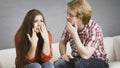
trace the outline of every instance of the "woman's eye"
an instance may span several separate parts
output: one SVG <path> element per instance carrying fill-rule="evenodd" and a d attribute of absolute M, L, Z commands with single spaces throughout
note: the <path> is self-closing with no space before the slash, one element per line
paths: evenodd
<path fill-rule="evenodd" d="M 36 23 L 38 21 L 36 20 L 33 22 Z"/>
<path fill-rule="evenodd" d="M 39 20 L 35 20 L 34 23 L 37 23 L 38 21 Z M 45 22 L 42 20 L 40 20 L 40 22 Z"/>
<path fill-rule="evenodd" d="M 42 22 L 43 22 L 43 20 L 39 20 Z"/>

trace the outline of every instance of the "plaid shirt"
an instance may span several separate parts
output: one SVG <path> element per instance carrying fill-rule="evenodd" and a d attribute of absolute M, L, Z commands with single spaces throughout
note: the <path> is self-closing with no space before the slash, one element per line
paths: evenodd
<path fill-rule="evenodd" d="M 80 31 L 78 29 L 78 34 L 81 41 L 84 46 L 91 46 L 96 48 L 95 52 L 94 53 L 90 58 L 97 58 L 101 59 L 107 63 L 108 63 L 108 58 L 105 56 L 107 56 L 104 49 L 103 38 L 103 33 L 100 27 L 95 21 L 91 20 L 90 21 L 87 26 L 86 24 L 83 29 Z M 80 56 L 76 47 L 76 45 L 71 35 L 72 34 L 68 34 L 70 33 L 66 31 L 66 26 L 65 28 L 62 35 L 61 39 L 65 41 L 63 42 L 67 43 L 69 40 L 72 51 L 71 53 L 73 57 L 77 57 Z"/>

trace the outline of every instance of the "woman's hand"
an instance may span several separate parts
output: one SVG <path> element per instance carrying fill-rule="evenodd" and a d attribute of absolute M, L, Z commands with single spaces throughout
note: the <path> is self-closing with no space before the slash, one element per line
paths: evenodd
<path fill-rule="evenodd" d="M 42 37 L 44 40 L 45 41 L 49 41 L 47 28 L 46 28 L 45 24 L 42 24 L 40 27 L 40 32 L 42 36 Z"/>
<path fill-rule="evenodd" d="M 27 34 L 28 38 L 32 45 L 32 47 L 36 48 L 37 46 L 38 38 L 34 29 L 33 27 L 32 32 L 32 36 L 31 38 L 29 34 Z"/>

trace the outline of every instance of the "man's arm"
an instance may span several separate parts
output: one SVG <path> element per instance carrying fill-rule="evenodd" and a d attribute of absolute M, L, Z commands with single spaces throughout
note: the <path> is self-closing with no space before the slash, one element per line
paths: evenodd
<path fill-rule="evenodd" d="M 60 58 L 66 61 L 69 61 L 69 57 L 70 58 L 66 53 L 66 43 L 62 40 L 60 40 L 59 46 L 60 56 L 61 54 Z"/>
<path fill-rule="evenodd" d="M 73 37 L 75 41 L 75 43 L 77 47 L 79 53 L 82 58 L 87 59 L 91 57 L 95 50 L 95 48 L 93 47 L 88 46 L 84 46 L 81 42 L 78 35 L 74 35 L 74 37 Z"/>
<path fill-rule="evenodd" d="M 59 47 L 60 55 L 62 55 L 66 54 L 66 45 L 63 40 L 60 40 Z"/>
<path fill-rule="evenodd" d="M 75 23 L 74 22 L 74 26 L 69 22 L 67 22 L 67 30 L 70 34 L 71 33 L 72 36 L 76 45 L 78 52 L 83 59 L 89 59 L 91 57 L 95 50 L 95 48 L 88 45 L 89 46 L 84 46 L 81 41 L 77 32 L 78 28 L 77 24 Z"/>

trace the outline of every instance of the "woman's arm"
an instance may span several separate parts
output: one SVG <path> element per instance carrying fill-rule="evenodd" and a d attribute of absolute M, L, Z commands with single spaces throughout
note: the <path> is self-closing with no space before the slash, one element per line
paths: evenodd
<path fill-rule="evenodd" d="M 50 32 L 48 30 L 48 35 L 49 39 L 48 42 L 49 40 L 49 45 L 48 43 L 43 45 L 43 48 L 41 56 L 43 62 L 45 62 L 49 61 L 52 57 L 52 36 Z"/>
<path fill-rule="evenodd" d="M 35 31 L 34 32 L 34 27 L 32 30 L 33 34 L 32 32 L 32 36 L 31 38 L 29 34 L 27 34 L 29 40 L 31 44 L 31 46 L 27 54 L 27 57 L 29 57 L 29 59 L 33 59 L 35 56 L 37 46 L 38 40 L 38 38 Z"/>

